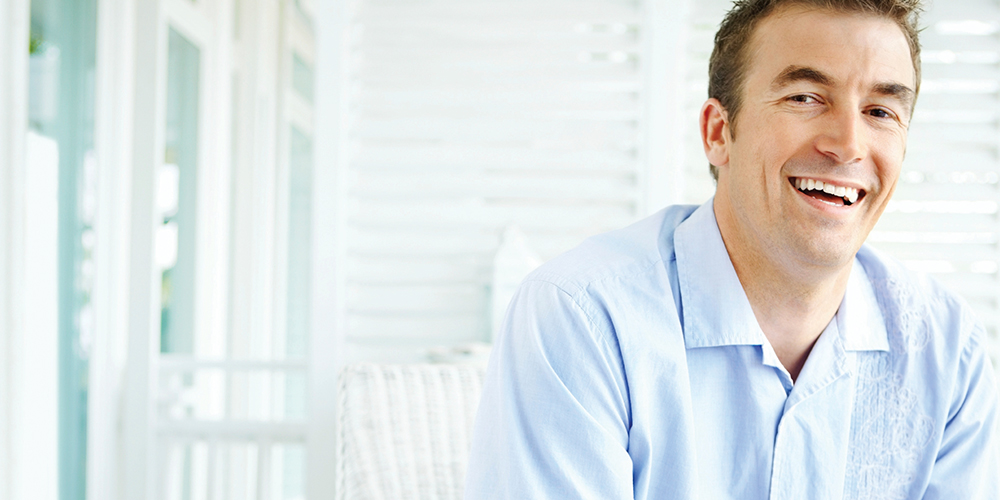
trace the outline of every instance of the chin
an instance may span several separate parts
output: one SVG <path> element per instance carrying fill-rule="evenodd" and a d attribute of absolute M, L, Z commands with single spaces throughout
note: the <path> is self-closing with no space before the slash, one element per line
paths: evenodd
<path fill-rule="evenodd" d="M 807 241 L 797 252 L 799 261 L 817 268 L 839 269 L 851 263 L 860 248 L 860 244 L 854 242 L 832 241 L 822 239 Z"/>

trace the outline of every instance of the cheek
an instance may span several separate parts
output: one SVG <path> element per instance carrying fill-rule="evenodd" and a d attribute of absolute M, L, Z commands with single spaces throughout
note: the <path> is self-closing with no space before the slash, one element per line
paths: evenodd
<path fill-rule="evenodd" d="M 870 215 L 873 219 L 870 224 L 873 225 L 880 219 L 882 214 L 890 202 L 896 188 L 900 173 L 900 168 L 898 164 L 894 167 L 881 168 L 877 173 L 879 180 L 880 191 L 877 195 L 877 200 L 872 205 Z"/>
<path fill-rule="evenodd" d="M 889 137 L 875 138 L 874 143 L 882 145 L 871 151 L 876 168 L 875 174 L 877 178 L 882 192 L 887 195 L 893 191 L 901 173 L 903 160 L 905 155 L 906 137 L 894 134 Z"/>
<path fill-rule="evenodd" d="M 890 195 L 894 189 L 900 176 L 902 168 L 902 155 L 898 155 L 886 161 L 882 162 L 877 174 L 883 191 Z"/>
<path fill-rule="evenodd" d="M 770 176 L 779 171 L 782 166 L 782 153 L 773 139 L 753 137 L 747 137 L 740 152 L 741 158 L 741 176 L 746 179 L 759 179 Z"/>
<path fill-rule="evenodd" d="M 894 190 L 900 176 L 901 169 L 898 166 L 894 169 L 883 173 L 882 181 L 883 189 L 890 192 Z"/>
<path fill-rule="evenodd" d="M 876 144 L 880 143 L 886 145 L 878 149 L 877 153 L 880 160 L 879 164 L 882 166 L 879 173 L 880 177 L 887 179 L 895 179 L 899 177 L 905 155 L 906 147 L 906 135 L 897 133 L 880 141 L 876 140 Z"/>

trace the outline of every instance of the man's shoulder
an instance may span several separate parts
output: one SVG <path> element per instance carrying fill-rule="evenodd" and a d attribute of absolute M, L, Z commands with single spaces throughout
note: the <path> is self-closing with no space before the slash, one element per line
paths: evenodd
<path fill-rule="evenodd" d="M 966 305 L 962 298 L 925 272 L 912 269 L 899 261 L 866 244 L 859 250 L 857 257 L 876 290 L 885 292 L 879 298 L 900 307 L 913 305 L 923 307 L 936 304 L 943 306 L 960 307 Z"/>
<path fill-rule="evenodd" d="M 985 330 L 969 304 L 959 295 L 946 287 L 927 273 L 915 270 L 865 244 L 857 255 L 872 285 L 886 322 L 890 343 L 897 353 L 923 351 L 926 347 L 936 351 L 968 347 L 971 343 L 977 345 L 984 341 Z"/>
<path fill-rule="evenodd" d="M 673 234 L 677 226 L 691 215 L 698 207 L 691 205 L 673 205 L 623 228 L 603 233 L 589 238 L 574 248 L 549 260 L 529 275 L 524 281 L 541 281 L 555 285 L 571 295 L 575 295 L 595 283 L 614 278 L 646 274 L 651 267 L 661 266 L 673 259 Z"/>

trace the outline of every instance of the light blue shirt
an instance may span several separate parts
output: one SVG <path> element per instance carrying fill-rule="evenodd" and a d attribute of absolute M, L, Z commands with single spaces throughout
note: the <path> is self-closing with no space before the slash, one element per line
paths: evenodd
<path fill-rule="evenodd" d="M 935 283 L 864 246 L 856 256 L 841 307 L 815 344 L 794 385 L 758 325 L 726 251 L 709 201 L 699 208 L 677 205 L 624 229 L 594 237 L 531 273 L 514 297 L 492 354 L 475 425 L 465 499 L 788 499 L 1000 499 L 1000 467 L 996 446 L 997 387 L 985 349 L 986 333 L 964 302 Z"/>

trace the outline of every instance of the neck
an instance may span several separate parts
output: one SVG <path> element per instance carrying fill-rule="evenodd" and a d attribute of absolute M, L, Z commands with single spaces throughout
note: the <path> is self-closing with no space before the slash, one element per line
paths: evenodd
<path fill-rule="evenodd" d="M 803 366 L 814 344 L 836 313 L 844 296 L 851 270 L 853 259 L 843 266 L 835 268 L 815 266 L 799 263 L 771 249 L 764 249 L 740 233 L 730 220 L 716 211 L 720 231 L 726 248 L 758 323 L 784 367 L 795 381 Z"/>

